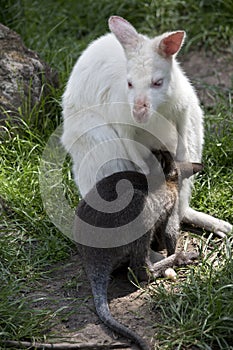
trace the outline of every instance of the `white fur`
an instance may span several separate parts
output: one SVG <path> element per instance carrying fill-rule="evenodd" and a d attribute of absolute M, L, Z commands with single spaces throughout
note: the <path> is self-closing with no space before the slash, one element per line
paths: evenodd
<path fill-rule="evenodd" d="M 62 143 L 73 159 L 73 171 L 76 183 L 83 197 L 92 188 L 96 181 L 117 171 L 136 168 L 121 160 L 116 161 L 101 169 L 102 162 L 115 158 L 123 158 L 135 161 L 138 167 L 146 173 L 148 169 L 144 161 L 145 156 L 144 149 L 139 147 L 134 143 L 130 143 L 126 139 L 134 140 L 148 148 L 160 148 L 165 145 L 170 151 L 175 153 L 178 160 L 197 162 L 201 161 L 203 141 L 203 115 L 195 91 L 177 62 L 174 54 L 166 55 L 163 51 L 165 39 L 174 33 L 166 33 L 153 39 L 141 35 L 126 21 L 118 17 L 111 17 L 109 23 L 110 29 L 115 32 L 101 37 L 93 42 L 83 53 L 76 63 L 70 76 L 63 98 L 63 107 L 64 129 L 62 137 Z M 189 205 L 191 190 L 191 181 L 187 179 L 181 191 L 181 214 L 185 221 L 192 222 Z M 204 226 L 208 229 L 208 219 L 212 230 L 226 232 L 230 230 L 230 225 L 223 222 L 222 228 L 216 223 L 214 218 L 208 216 L 207 221 Z M 151 88 L 151 82 L 163 79 L 162 87 Z M 144 129 L 157 136 L 158 140 L 145 134 Z M 128 88 L 128 81 L 132 84 L 132 88 Z M 198 212 L 197 219 L 194 223 L 198 225 Z"/>

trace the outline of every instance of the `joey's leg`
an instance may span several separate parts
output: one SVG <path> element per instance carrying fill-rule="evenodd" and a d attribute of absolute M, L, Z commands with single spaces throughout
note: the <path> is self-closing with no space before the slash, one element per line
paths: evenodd
<path fill-rule="evenodd" d="M 165 230 L 165 244 L 167 251 L 168 256 L 169 256 L 175 253 L 175 252 L 177 241 L 179 234 L 179 221 L 178 202 L 177 202 L 174 207 L 172 212 L 168 219 Z"/>
<path fill-rule="evenodd" d="M 218 219 L 210 215 L 197 211 L 193 209 L 189 206 L 189 201 L 191 194 L 191 187 L 192 183 L 191 179 L 187 179 L 183 181 L 183 182 L 180 194 L 180 218 L 182 222 L 191 225 L 201 228 L 213 233 L 222 238 L 233 229 L 231 224 L 223 220 Z"/>
<path fill-rule="evenodd" d="M 167 249 L 168 256 L 169 256 L 175 253 L 176 246 L 177 242 L 177 238 L 179 233 L 179 217 L 178 213 L 177 204 L 176 204 L 172 213 L 169 217 L 168 220 L 156 228 L 153 241 L 151 243 L 151 248 L 153 248 L 149 250 L 149 260 L 147 260 L 147 265 L 150 266 L 166 258 L 163 255 L 157 252 L 157 250 L 161 250 L 165 248 Z M 175 275 L 175 270 L 174 273 Z"/>
<path fill-rule="evenodd" d="M 129 266 L 133 271 L 139 281 L 148 281 L 147 266 L 147 259 L 148 261 L 150 238 L 148 233 L 142 237 L 134 244 L 133 251 L 131 254 L 130 258 L 130 262 Z"/>
<path fill-rule="evenodd" d="M 161 260 L 161 255 L 157 253 L 156 252 L 156 256 L 152 251 L 157 252 L 162 250 L 166 248 L 169 256 L 175 253 L 176 246 L 179 233 L 179 215 L 177 206 L 178 204 L 176 203 L 171 214 L 169 215 L 168 215 L 167 219 L 157 225 L 153 233 L 153 238 L 150 245 L 152 250 L 151 255 L 151 261 L 155 262 Z"/>
<path fill-rule="evenodd" d="M 171 268 L 174 266 L 184 266 L 190 264 L 192 264 L 195 259 L 199 256 L 199 253 L 195 251 L 190 251 L 192 252 L 183 253 L 185 252 L 180 252 L 173 254 L 162 260 L 158 262 L 153 264 L 149 261 L 147 261 L 148 268 L 149 270 L 155 278 L 160 277 L 158 276 L 163 276 L 166 270 L 166 269 Z"/>

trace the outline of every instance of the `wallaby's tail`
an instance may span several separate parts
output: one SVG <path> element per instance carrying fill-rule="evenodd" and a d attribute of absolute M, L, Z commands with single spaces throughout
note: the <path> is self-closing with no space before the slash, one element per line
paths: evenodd
<path fill-rule="evenodd" d="M 108 281 L 103 281 L 103 278 L 102 281 L 92 281 L 91 286 L 92 284 L 92 290 L 94 298 L 94 301 L 97 313 L 102 322 L 107 326 L 114 331 L 127 338 L 131 340 L 140 347 L 141 350 L 150 350 L 150 348 L 144 339 L 143 339 L 136 333 L 113 318 L 110 312 L 107 299 L 107 287 Z"/>

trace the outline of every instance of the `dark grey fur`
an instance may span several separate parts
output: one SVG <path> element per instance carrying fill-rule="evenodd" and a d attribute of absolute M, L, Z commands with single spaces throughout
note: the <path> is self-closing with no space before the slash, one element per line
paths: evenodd
<path fill-rule="evenodd" d="M 145 278 L 146 273 L 150 272 L 156 277 L 160 275 L 169 267 L 176 265 L 188 264 L 193 259 L 197 257 L 197 252 L 186 253 L 175 253 L 176 245 L 179 231 L 178 202 L 178 193 L 180 182 L 183 178 L 186 178 L 203 169 L 200 164 L 185 163 L 176 163 L 168 152 L 156 151 L 154 154 L 162 166 L 165 177 L 156 181 L 156 176 L 153 170 L 149 176 L 153 176 L 154 182 L 152 190 L 148 191 L 147 179 L 145 175 L 132 171 L 119 172 L 105 178 L 98 182 L 95 189 L 91 190 L 84 199 L 80 201 L 76 213 L 78 220 L 74 226 L 74 232 L 81 232 L 86 227 L 80 222 L 84 221 L 93 226 L 106 228 L 115 227 L 120 227 L 132 221 L 144 210 L 143 223 L 142 223 L 145 228 L 145 234 L 131 243 L 121 246 L 113 248 L 95 248 L 78 244 L 78 249 L 87 275 L 91 285 L 96 310 L 103 323 L 116 332 L 133 341 L 143 350 L 149 350 L 147 343 L 137 334 L 114 319 L 110 313 L 107 298 L 107 292 L 108 284 L 111 272 L 122 263 L 128 262 L 128 265 L 140 279 Z M 134 194 L 130 203 L 125 209 L 115 213 L 105 213 L 92 208 L 89 204 L 91 200 L 96 194 L 96 189 L 101 197 L 106 201 L 110 202 L 122 195 L 116 192 L 116 185 L 122 179 L 130 181 L 134 190 Z M 149 254 L 151 244 L 156 250 L 165 247 L 168 253 L 168 257 L 154 264 L 150 261 Z M 159 217 L 152 227 L 146 232 L 146 228 L 151 226 L 151 221 L 156 210 L 159 211 Z M 88 231 L 84 234 L 90 234 Z"/>

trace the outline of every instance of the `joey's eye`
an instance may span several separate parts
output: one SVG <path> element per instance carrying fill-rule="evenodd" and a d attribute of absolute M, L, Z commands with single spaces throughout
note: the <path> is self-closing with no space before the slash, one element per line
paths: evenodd
<path fill-rule="evenodd" d="M 163 79 L 158 79 L 160 80 L 152 80 L 151 85 L 152 88 L 157 88 L 161 87 L 163 83 Z"/>
<path fill-rule="evenodd" d="M 160 161 L 162 169 L 164 170 L 166 166 L 166 162 L 164 158 L 162 157 L 161 156 L 161 161 Z"/>
<path fill-rule="evenodd" d="M 133 85 L 131 81 L 128 81 L 128 87 L 129 89 L 133 88 Z"/>

